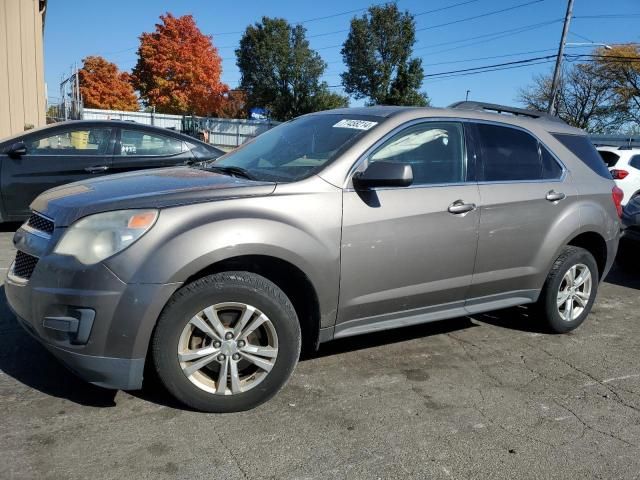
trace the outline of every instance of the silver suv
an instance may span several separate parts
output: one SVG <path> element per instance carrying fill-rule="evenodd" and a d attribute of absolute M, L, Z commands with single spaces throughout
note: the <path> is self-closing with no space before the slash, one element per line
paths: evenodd
<path fill-rule="evenodd" d="M 384 107 L 342 109 L 303 116 L 279 126 L 210 164 L 121 174 L 64 186 L 45 192 L 32 203 L 32 217 L 15 233 L 16 258 L 6 278 L 6 295 L 21 324 L 65 364 L 89 382 L 110 388 L 139 389 L 146 366 L 153 368 L 166 388 L 185 404 L 204 411 L 225 412 L 250 409 L 272 397 L 290 377 L 302 350 L 336 338 L 473 314 L 516 305 L 533 304 L 534 317 L 551 332 L 568 332 L 582 323 L 592 307 L 600 280 L 607 274 L 617 251 L 621 194 L 585 133 L 544 114 L 494 105 L 464 102 L 447 109 Z"/>

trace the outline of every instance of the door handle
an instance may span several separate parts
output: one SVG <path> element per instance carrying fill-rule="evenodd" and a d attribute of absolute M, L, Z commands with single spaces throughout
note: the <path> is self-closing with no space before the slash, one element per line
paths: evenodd
<path fill-rule="evenodd" d="M 88 173 L 101 173 L 106 171 L 110 168 L 109 167 L 105 165 L 101 165 L 103 166 L 96 166 L 86 167 L 84 170 Z"/>
<path fill-rule="evenodd" d="M 565 194 L 561 192 L 555 192 L 554 190 L 550 190 L 546 195 L 545 199 L 551 202 L 555 202 L 560 201 L 566 198 Z"/>
<path fill-rule="evenodd" d="M 466 203 L 462 200 L 457 200 L 451 204 L 448 208 L 448 212 L 456 215 L 463 214 L 467 213 L 476 209 L 476 205 L 472 203 Z"/>

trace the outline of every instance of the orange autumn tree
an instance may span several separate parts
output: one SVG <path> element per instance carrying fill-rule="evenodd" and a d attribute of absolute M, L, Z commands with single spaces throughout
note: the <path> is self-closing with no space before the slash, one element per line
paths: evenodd
<path fill-rule="evenodd" d="M 130 75 L 126 72 L 121 72 L 116 65 L 99 56 L 89 56 L 83 59 L 83 66 L 79 71 L 80 90 L 85 108 L 91 108 L 135 111 L 139 109 L 137 98 L 130 80 Z"/>
<path fill-rule="evenodd" d="M 160 16 L 161 23 L 156 24 L 155 32 L 141 34 L 138 52 L 139 59 L 133 70 L 133 84 L 139 92 L 144 103 L 162 113 L 207 115 L 218 111 L 224 99 L 224 94 L 228 91 L 228 87 L 220 81 L 221 71 L 221 59 L 216 48 L 212 45 L 212 38 L 200 31 L 191 15 L 176 17 L 168 13 Z"/>

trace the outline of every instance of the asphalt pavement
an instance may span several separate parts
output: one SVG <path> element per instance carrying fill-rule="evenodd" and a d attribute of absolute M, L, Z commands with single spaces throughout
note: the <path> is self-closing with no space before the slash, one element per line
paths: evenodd
<path fill-rule="evenodd" d="M 175 478 L 204 479 L 343 479 L 412 478 L 439 479 L 572 478 L 640 479 L 640 277 L 614 270 L 602 285 L 595 308 L 583 326 L 569 335 L 542 334 L 525 307 L 341 340 L 324 345 L 316 356 L 301 361 L 288 385 L 273 400 L 251 412 L 221 415 L 203 414 L 183 409 L 158 387 L 148 387 L 139 392 L 110 391 L 86 384 L 69 372 L 18 326 L 0 289 L 0 479 L 171 479 Z M 11 243 L 13 225 L 0 231 L 0 274 L 3 278 L 14 254 Z"/>

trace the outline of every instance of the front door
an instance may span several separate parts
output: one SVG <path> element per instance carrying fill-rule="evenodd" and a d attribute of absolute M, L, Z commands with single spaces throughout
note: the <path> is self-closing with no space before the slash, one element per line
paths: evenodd
<path fill-rule="evenodd" d="M 18 158 L 4 157 L 2 161 L 1 190 L 5 211 L 10 219 L 16 219 L 28 216 L 30 203 L 41 193 L 50 188 L 107 173 L 111 164 L 113 144 L 113 127 L 94 126 L 75 127 L 60 128 L 53 131 L 47 130 L 38 134 L 26 135 L 23 139 L 27 152 Z"/>
<path fill-rule="evenodd" d="M 473 173 L 473 156 L 467 150 L 462 122 L 421 122 L 405 128 L 378 147 L 367 158 L 359 170 L 376 161 L 408 163 L 412 165 L 414 180 L 409 188 L 378 188 L 367 191 L 345 190 L 343 208 L 343 232 L 341 250 L 341 277 L 339 311 L 335 337 L 427 321 L 432 317 L 455 316 L 464 314 L 463 306 L 471 281 L 476 252 L 479 217 L 477 208 L 479 196 Z"/>

